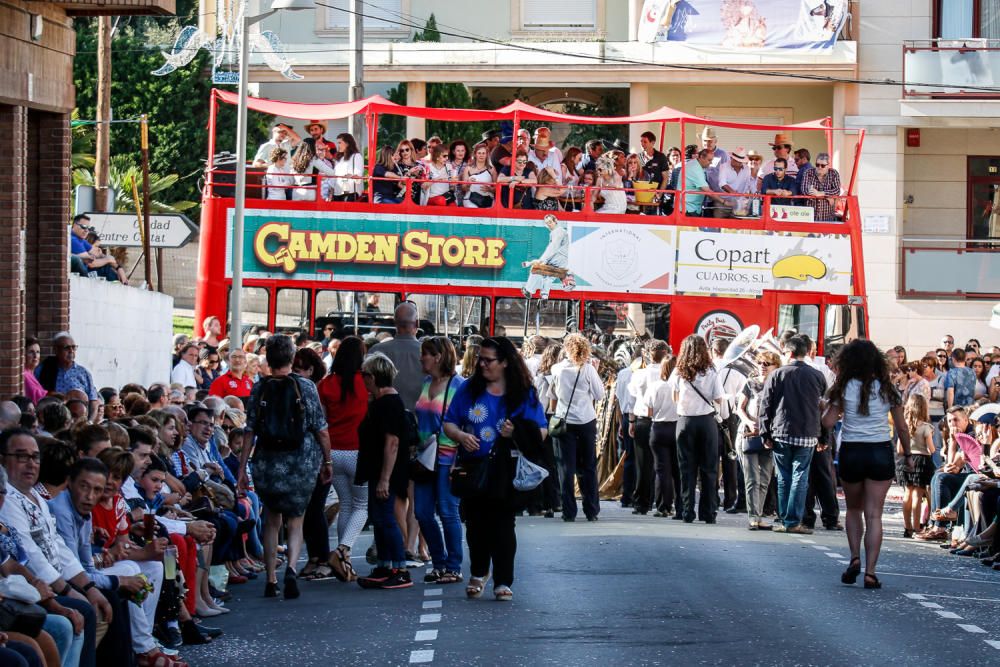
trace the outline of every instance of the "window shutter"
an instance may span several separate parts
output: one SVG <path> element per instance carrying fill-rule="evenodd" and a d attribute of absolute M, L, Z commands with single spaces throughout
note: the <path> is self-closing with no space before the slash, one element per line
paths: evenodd
<path fill-rule="evenodd" d="M 596 0 L 522 0 L 522 23 L 524 29 L 556 30 L 577 29 L 594 29 L 597 23 L 596 18 Z"/>
<path fill-rule="evenodd" d="M 773 141 L 773 133 L 739 128 L 715 127 L 718 140 L 718 147 L 730 151 L 741 146 L 747 150 L 754 149 L 763 156 L 765 161 L 772 157 L 768 142 Z M 783 125 L 786 121 L 783 116 L 756 116 L 752 117 L 722 116 L 716 115 L 712 117 L 720 121 L 764 125 Z M 688 137 L 689 143 L 697 144 L 700 148 L 700 134 L 702 126 L 696 124 L 697 132 L 693 138 Z"/>
<path fill-rule="evenodd" d="M 363 18 L 365 30 L 398 30 L 404 28 L 398 21 L 402 8 L 402 0 L 365 0 L 360 6 L 359 11 L 366 16 Z M 327 29 L 347 29 L 353 16 L 349 11 L 349 0 L 326 0 L 325 4 L 332 5 L 326 8 Z"/>

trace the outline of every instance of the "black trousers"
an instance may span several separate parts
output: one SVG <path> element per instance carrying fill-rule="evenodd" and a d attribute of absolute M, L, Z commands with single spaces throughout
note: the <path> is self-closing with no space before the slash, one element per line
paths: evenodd
<path fill-rule="evenodd" d="M 596 419 L 584 424 L 567 424 L 565 435 L 557 439 L 562 453 L 562 516 L 568 518 L 576 518 L 577 512 L 574 484 L 578 477 L 584 514 L 589 518 L 597 516 L 600 510 L 596 472 Z"/>
<path fill-rule="evenodd" d="M 325 563 L 329 558 L 330 551 L 329 544 L 329 527 L 326 520 L 325 511 L 325 503 L 331 484 L 320 484 L 318 477 L 303 519 L 303 535 L 306 548 L 310 559 L 316 559 L 321 563 Z"/>
<path fill-rule="evenodd" d="M 741 511 L 746 510 L 745 483 L 738 460 L 729 458 L 720 441 L 720 452 L 722 476 L 723 496 L 722 504 L 724 508 L 735 507 Z M 731 441 L 737 443 L 738 418 L 734 413 L 724 423 L 729 430 Z"/>
<path fill-rule="evenodd" d="M 653 457 L 650 442 L 652 420 L 647 417 L 638 417 L 635 423 L 634 434 L 634 445 L 636 468 L 636 481 L 633 496 L 633 506 L 641 512 L 648 512 L 652 506 L 654 489 L 653 472 Z"/>
<path fill-rule="evenodd" d="M 626 413 L 621 413 L 620 427 L 618 435 L 618 450 L 624 458 L 623 467 L 621 503 L 623 507 L 631 507 L 633 499 L 636 481 L 636 471 L 634 445 L 634 438 L 628 434 L 629 419 L 630 415 Z"/>
<path fill-rule="evenodd" d="M 696 486 L 700 481 L 701 491 L 698 506 L 698 517 L 702 520 L 714 520 L 718 510 L 718 479 L 719 455 L 718 428 L 713 414 L 689 417 L 680 416 L 677 423 L 677 443 L 684 519 L 689 522 L 695 518 L 695 504 Z"/>
<path fill-rule="evenodd" d="M 542 446 L 542 459 L 539 463 L 550 473 L 543 482 L 539 493 L 533 494 L 528 508 L 529 512 L 536 513 L 546 511 L 557 511 L 560 507 L 560 475 L 556 462 L 555 449 L 557 445 L 555 441 L 551 436 L 547 436 Z"/>
<path fill-rule="evenodd" d="M 837 526 L 839 519 L 839 506 L 836 493 L 836 477 L 833 464 L 832 449 L 828 448 L 823 451 L 815 451 L 810 465 L 809 480 L 803 523 L 810 528 L 815 526 L 816 520 L 815 504 L 818 499 L 821 507 L 821 517 L 823 525 L 827 527 Z"/>
<path fill-rule="evenodd" d="M 665 514 L 674 513 L 680 515 L 682 506 L 680 481 L 678 463 L 676 432 L 677 422 L 654 422 L 652 425 L 650 443 L 654 460 L 656 509 Z"/>
<path fill-rule="evenodd" d="M 494 585 L 512 585 L 514 578 L 514 561 L 517 545 L 515 529 L 515 514 L 511 504 L 485 498 L 470 498 L 462 501 L 466 525 L 466 539 L 469 550 L 471 577 L 484 577 L 492 571 Z"/>
<path fill-rule="evenodd" d="M 129 613 L 143 613 L 141 608 L 130 604 L 125 598 L 110 590 L 100 589 L 112 608 L 113 616 L 106 633 L 97 647 L 96 656 L 96 664 L 101 665 L 121 665 L 125 667 L 129 667 L 134 664 L 132 646 L 132 634 Z"/>

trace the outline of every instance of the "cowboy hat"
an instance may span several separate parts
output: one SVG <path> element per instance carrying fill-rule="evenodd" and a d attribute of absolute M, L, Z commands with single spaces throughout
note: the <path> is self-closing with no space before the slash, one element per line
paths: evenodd
<path fill-rule="evenodd" d="M 752 158 L 762 159 L 762 157 L 760 153 L 753 149 L 748 149 L 747 154 L 748 159 L 754 159 Z"/>
<path fill-rule="evenodd" d="M 701 140 L 717 139 L 716 133 L 713 127 L 709 126 L 705 126 L 700 136 Z"/>
<path fill-rule="evenodd" d="M 550 139 L 546 136 L 539 136 L 534 144 L 532 144 L 532 148 L 536 150 L 550 150 L 554 147 Z"/>
<path fill-rule="evenodd" d="M 305 131 L 308 132 L 312 126 L 316 126 L 320 127 L 325 134 L 327 131 L 327 124 L 320 120 L 311 120 L 305 127 Z"/>
<path fill-rule="evenodd" d="M 788 135 L 784 133 L 777 133 L 775 136 L 774 141 L 769 143 L 770 146 L 783 145 L 794 145 L 794 142 L 790 139 Z"/>
<path fill-rule="evenodd" d="M 730 158 L 733 159 L 742 164 L 746 164 L 748 161 L 744 147 L 738 147 L 730 152 Z"/>
<path fill-rule="evenodd" d="M 494 138 L 500 138 L 502 133 L 498 130 L 493 129 L 485 131 L 481 134 L 482 141 L 487 142 Z"/>

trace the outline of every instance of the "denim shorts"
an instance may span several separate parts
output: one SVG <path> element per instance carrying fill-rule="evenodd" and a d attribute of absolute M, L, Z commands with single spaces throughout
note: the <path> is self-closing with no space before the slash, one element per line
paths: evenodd
<path fill-rule="evenodd" d="M 839 477 L 846 483 L 857 483 L 865 480 L 882 481 L 892 480 L 895 476 L 895 464 L 893 448 L 890 441 L 882 442 L 842 442 L 839 452 L 838 460 Z"/>

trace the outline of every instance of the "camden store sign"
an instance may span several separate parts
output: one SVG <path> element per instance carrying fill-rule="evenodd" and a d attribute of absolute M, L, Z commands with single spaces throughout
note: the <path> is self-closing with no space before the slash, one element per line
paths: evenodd
<path fill-rule="evenodd" d="M 733 231 L 714 228 L 673 227 L 657 225 L 557 221 L 552 229 L 542 220 L 521 220 L 474 217 L 466 218 L 250 209 L 245 214 L 244 277 L 265 279 L 382 282 L 401 281 L 409 284 L 522 288 L 532 272 L 531 264 L 543 263 L 563 278 L 552 278 L 554 289 L 601 292 L 756 297 L 766 290 L 806 291 L 850 295 L 853 287 L 850 241 L 846 235 Z M 227 267 L 231 249 L 227 243 Z"/>

